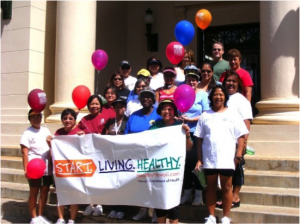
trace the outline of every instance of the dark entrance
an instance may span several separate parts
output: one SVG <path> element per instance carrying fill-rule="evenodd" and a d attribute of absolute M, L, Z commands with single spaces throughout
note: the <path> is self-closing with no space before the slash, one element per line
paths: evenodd
<path fill-rule="evenodd" d="M 241 52 L 242 56 L 242 60 L 241 67 L 248 71 L 252 78 L 254 85 L 252 91 L 252 98 L 251 103 L 252 105 L 253 115 L 256 115 L 258 111 L 255 107 L 256 102 L 260 101 L 261 97 L 260 86 L 260 30 L 259 23 L 253 23 L 249 24 L 245 24 L 224 26 L 213 27 L 209 27 L 204 30 L 204 38 L 205 60 L 211 60 L 212 54 L 211 55 L 212 44 L 215 42 L 222 42 L 224 46 L 225 50 L 223 57 L 227 61 L 227 54 L 228 50 L 235 48 Z M 203 60 L 203 34 L 202 30 L 198 28 L 198 53 L 197 57 L 198 59 L 197 64 L 200 66 Z"/>

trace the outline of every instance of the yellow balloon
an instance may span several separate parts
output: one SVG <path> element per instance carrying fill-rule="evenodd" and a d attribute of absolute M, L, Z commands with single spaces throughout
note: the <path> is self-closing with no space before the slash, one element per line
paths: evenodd
<path fill-rule="evenodd" d="M 202 9 L 198 11 L 195 16 L 195 21 L 198 27 L 204 30 L 205 29 L 210 25 L 212 18 L 212 17 L 209 11 L 205 9 Z"/>

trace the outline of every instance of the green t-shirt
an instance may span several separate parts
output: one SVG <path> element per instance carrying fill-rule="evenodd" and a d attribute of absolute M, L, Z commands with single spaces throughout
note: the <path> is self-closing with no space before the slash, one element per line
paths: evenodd
<path fill-rule="evenodd" d="M 224 60 L 219 61 L 216 63 L 213 62 L 213 71 L 214 69 L 213 78 L 216 80 L 214 81 L 219 81 L 219 79 L 222 73 L 224 73 L 226 71 L 231 69 L 229 65 L 229 62 L 223 59 Z"/>
<path fill-rule="evenodd" d="M 150 130 L 152 130 L 160 128 L 167 127 L 164 123 L 163 120 L 160 120 L 156 122 L 150 127 L 149 131 Z M 175 120 L 174 123 L 173 123 L 169 126 L 180 125 L 183 123 L 177 120 Z"/>

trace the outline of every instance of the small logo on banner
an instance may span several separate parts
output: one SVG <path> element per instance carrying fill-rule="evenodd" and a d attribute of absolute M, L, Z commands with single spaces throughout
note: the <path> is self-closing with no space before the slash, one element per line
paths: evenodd
<path fill-rule="evenodd" d="M 92 177 L 95 172 L 97 168 L 95 164 L 92 159 L 87 159 L 83 160 L 56 160 L 54 161 L 55 169 L 55 173 L 56 177 L 63 177 L 61 178 L 68 177 Z"/>

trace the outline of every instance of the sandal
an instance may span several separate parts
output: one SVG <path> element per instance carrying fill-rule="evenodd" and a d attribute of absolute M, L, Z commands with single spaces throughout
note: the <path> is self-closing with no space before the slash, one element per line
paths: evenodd
<path fill-rule="evenodd" d="M 217 201 L 215 207 L 220 208 L 222 208 L 222 200 L 218 200 L 220 201 Z"/>
<path fill-rule="evenodd" d="M 240 201 L 236 202 L 232 202 L 231 208 L 241 207 L 240 206 Z"/>

